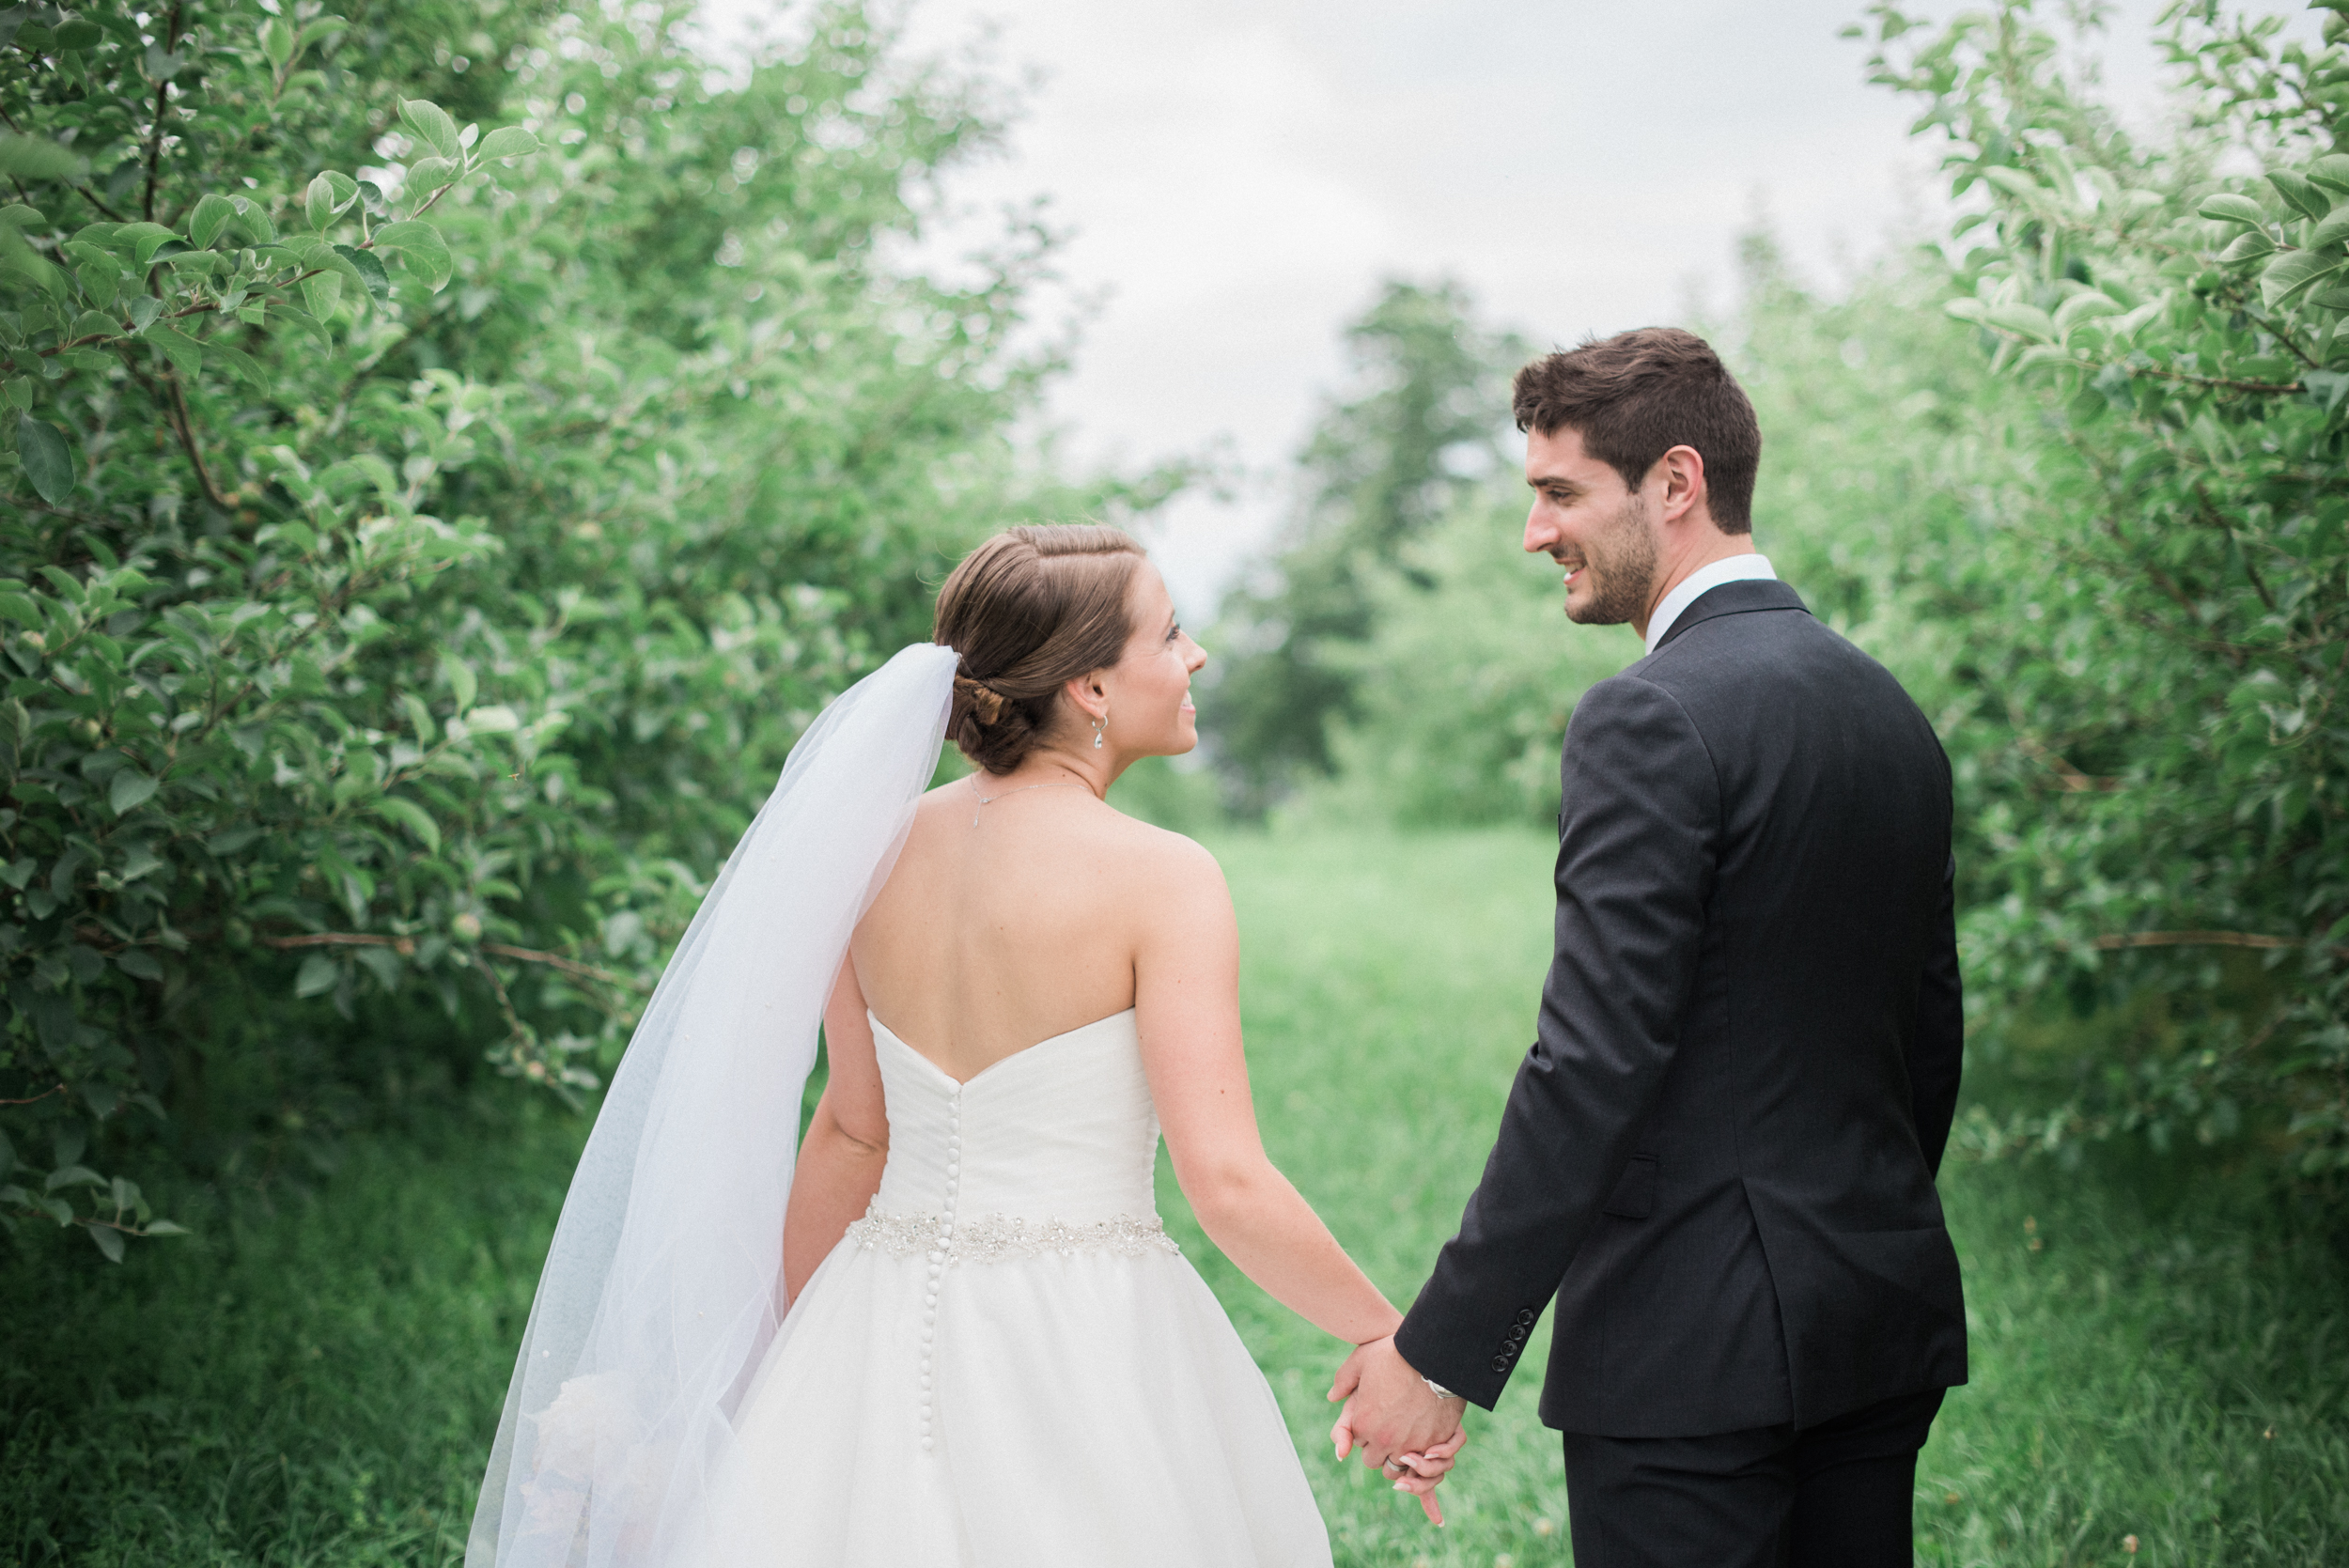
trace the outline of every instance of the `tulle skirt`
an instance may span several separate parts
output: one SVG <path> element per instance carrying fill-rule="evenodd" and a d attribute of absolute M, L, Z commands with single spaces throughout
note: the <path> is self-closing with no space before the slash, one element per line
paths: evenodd
<path fill-rule="evenodd" d="M 736 1442 L 718 1476 L 691 1561 L 729 1568 L 1329 1568 L 1328 1536 L 1271 1391 L 1205 1282 L 1180 1254 L 1150 1249 L 1137 1257 L 1102 1250 L 948 1265 L 932 1313 L 926 1257 L 861 1246 L 852 1236 L 825 1261 L 783 1325 L 738 1412 Z"/>

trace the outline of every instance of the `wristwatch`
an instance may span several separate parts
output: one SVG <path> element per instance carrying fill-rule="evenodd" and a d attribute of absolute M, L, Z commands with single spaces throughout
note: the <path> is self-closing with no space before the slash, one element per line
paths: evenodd
<path fill-rule="evenodd" d="M 1465 1402 L 1465 1397 L 1455 1393 L 1433 1379 L 1423 1376 L 1423 1381 L 1432 1393 L 1440 1399 L 1459 1399 Z"/>

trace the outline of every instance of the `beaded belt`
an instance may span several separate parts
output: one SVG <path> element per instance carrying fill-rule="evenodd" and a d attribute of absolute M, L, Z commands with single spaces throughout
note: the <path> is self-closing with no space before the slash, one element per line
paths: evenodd
<path fill-rule="evenodd" d="M 1180 1247 L 1164 1233 L 1159 1218 L 1121 1216 L 1098 1222 L 1075 1224 L 1054 1219 L 1034 1220 L 997 1214 L 959 1222 L 945 1215 L 903 1215 L 875 1207 L 848 1227 L 846 1234 L 864 1250 L 879 1250 L 899 1257 L 930 1252 L 934 1264 L 1006 1262 L 1054 1254 L 1104 1251 L 1135 1258 L 1154 1250 L 1180 1256 Z"/>

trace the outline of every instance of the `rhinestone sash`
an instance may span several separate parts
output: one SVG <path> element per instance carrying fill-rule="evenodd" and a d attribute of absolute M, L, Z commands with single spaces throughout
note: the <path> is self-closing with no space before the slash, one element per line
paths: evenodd
<path fill-rule="evenodd" d="M 1055 1219 L 1034 1220 L 997 1214 L 957 1223 L 946 1215 L 905 1215 L 875 1207 L 848 1227 L 846 1234 L 864 1250 L 879 1250 L 898 1257 L 932 1252 L 934 1264 L 997 1263 L 1057 1254 L 1101 1251 L 1135 1258 L 1154 1250 L 1180 1256 L 1180 1247 L 1164 1233 L 1159 1217 L 1119 1216 L 1097 1223 L 1073 1224 Z"/>

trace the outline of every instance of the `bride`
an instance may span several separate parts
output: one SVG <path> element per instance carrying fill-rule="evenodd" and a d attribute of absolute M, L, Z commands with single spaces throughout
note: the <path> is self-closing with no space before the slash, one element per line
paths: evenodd
<path fill-rule="evenodd" d="M 1190 681 L 1206 657 L 1178 627 L 1161 577 L 1128 536 L 1102 527 L 1020 527 L 988 540 L 958 566 L 938 597 L 934 643 L 908 648 L 831 706 L 811 728 L 677 949 L 607 1096 L 562 1212 L 474 1521 L 467 1565 L 1328 1565 L 1328 1538 L 1271 1392 L 1211 1295 L 1158 1221 L 1152 1174 L 1161 1129 L 1184 1192 L 1208 1236 L 1262 1288 L 1326 1331 L 1359 1345 L 1390 1335 L 1400 1318 L 1263 1152 L 1250 1097 L 1237 995 L 1237 931 L 1219 867 L 1199 845 L 1121 815 L 1103 798 L 1126 766 L 1196 745 Z M 1387 1468 L 1428 1510 L 1459 1439 Z M 830 1073 L 793 1172 L 789 1151 L 820 1019 Z M 977 771 L 927 792 L 943 727 Z"/>

